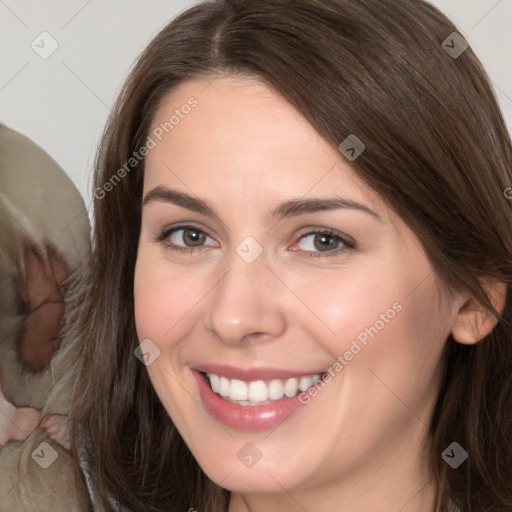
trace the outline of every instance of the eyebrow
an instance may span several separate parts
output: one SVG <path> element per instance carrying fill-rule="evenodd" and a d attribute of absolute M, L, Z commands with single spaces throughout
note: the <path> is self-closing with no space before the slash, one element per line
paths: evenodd
<path fill-rule="evenodd" d="M 382 218 L 367 206 L 354 201 L 338 197 L 331 198 L 321 198 L 299 199 L 288 200 L 277 205 L 271 212 L 272 218 L 277 218 L 282 219 L 303 214 L 325 211 L 344 208 L 357 210 L 368 214 L 382 222 Z M 183 192 L 171 189 L 160 185 L 149 191 L 144 197 L 142 203 L 143 207 L 153 202 L 160 201 L 173 204 L 199 213 L 211 217 L 219 217 L 217 211 L 206 201 L 202 199 L 194 197 Z"/>

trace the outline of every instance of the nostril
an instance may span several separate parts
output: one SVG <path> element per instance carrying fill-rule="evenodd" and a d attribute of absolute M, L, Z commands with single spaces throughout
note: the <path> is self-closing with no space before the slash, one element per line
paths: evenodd
<path fill-rule="evenodd" d="M 266 333 L 260 332 L 255 332 L 257 333 L 252 333 L 247 335 L 245 338 L 247 338 L 252 341 L 256 342 L 263 341 L 272 335 Z"/>

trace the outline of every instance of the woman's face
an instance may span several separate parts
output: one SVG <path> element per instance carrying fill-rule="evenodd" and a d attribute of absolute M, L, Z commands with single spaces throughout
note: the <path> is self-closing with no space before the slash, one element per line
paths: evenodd
<path fill-rule="evenodd" d="M 456 313 L 438 290 L 433 269 L 413 232 L 358 178 L 338 149 L 332 147 L 281 97 L 255 79 L 224 77 L 209 81 L 194 80 L 180 84 L 165 100 L 152 123 L 144 180 L 144 202 L 135 276 L 135 313 L 138 336 L 147 354 L 147 371 L 163 405 L 207 476 L 225 488 L 246 493 L 303 492 L 348 482 L 365 473 L 375 479 L 397 467 L 405 480 L 426 470 L 421 449 L 440 382 L 440 355 Z M 214 393 L 205 374 L 212 374 Z"/>

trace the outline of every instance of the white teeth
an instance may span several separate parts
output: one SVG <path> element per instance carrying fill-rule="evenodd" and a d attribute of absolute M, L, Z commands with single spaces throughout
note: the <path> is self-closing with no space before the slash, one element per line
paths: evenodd
<path fill-rule="evenodd" d="M 269 385 L 268 388 L 268 398 L 273 400 L 277 400 L 282 398 L 284 394 L 284 386 L 281 380 L 272 380 Z"/>
<path fill-rule="evenodd" d="M 229 381 L 228 379 L 224 377 L 220 377 L 219 382 L 219 389 L 218 393 L 222 396 L 228 397 L 230 393 L 230 388 Z"/>
<path fill-rule="evenodd" d="M 299 382 L 299 388 L 301 392 L 305 391 L 310 387 L 313 385 L 313 378 L 311 377 L 302 377 Z"/>
<path fill-rule="evenodd" d="M 247 382 L 236 379 L 231 379 L 213 374 L 207 373 L 207 377 L 214 392 L 225 398 L 226 400 L 246 406 L 261 405 L 264 403 L 270 403 L 274 400 L 280 400 L 285 396 L 290 398 L 295 396 L 300 392 L 305 391 L 321 379 L 321 374 L 317 374 L 300 378 L 276 379 L 266 382 L 262 380 Z"/>
<path fill-rule="evenodd" d="M 251 401 L 263 401 L 267 400 L 267 387 L 264 381 L 255 381 L 249 383 L 248 388 L 248 399 Z"/>
<path fill-rule="evenodd" d="M 209 375 L 211 374 L 208 375 L 212 389 L 215 393 L 218 393 L 219 391 L 219 377 L 216 375 Z"/>
<path fill-rule="evenodd" d="M 248 400 L 248 386 L 244 381 L 233 379 L 230 384 L 229 389 L 229 395 L 230 399 L 235 400 Z"/>
<path fill-rule="evenodd" d="M 284 386 L 284 393 L 287 397 L 291 397 L 295 396 L 298 388 L 298 379 L 296 378 L 292 378 L 287 380 Z"/>

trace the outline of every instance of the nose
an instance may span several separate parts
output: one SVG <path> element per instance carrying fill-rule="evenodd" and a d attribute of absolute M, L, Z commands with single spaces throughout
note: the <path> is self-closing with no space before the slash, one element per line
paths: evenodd
<path fill-rule="evenodd" d="M 267 267 L 263 254 L 255 261 L 248 263 L 241 258 L 238 254 L 234 253 L 227 268 L 211 293 L 208 311 L 205 317 L 208 329 L 214 333 L 220 341 L 229 345 L 238 346 L 242 342 L 261 342 L 278 336 L 285 330 L 285 317 L 279 297 L 283 292 L 283 285 Z"/>

